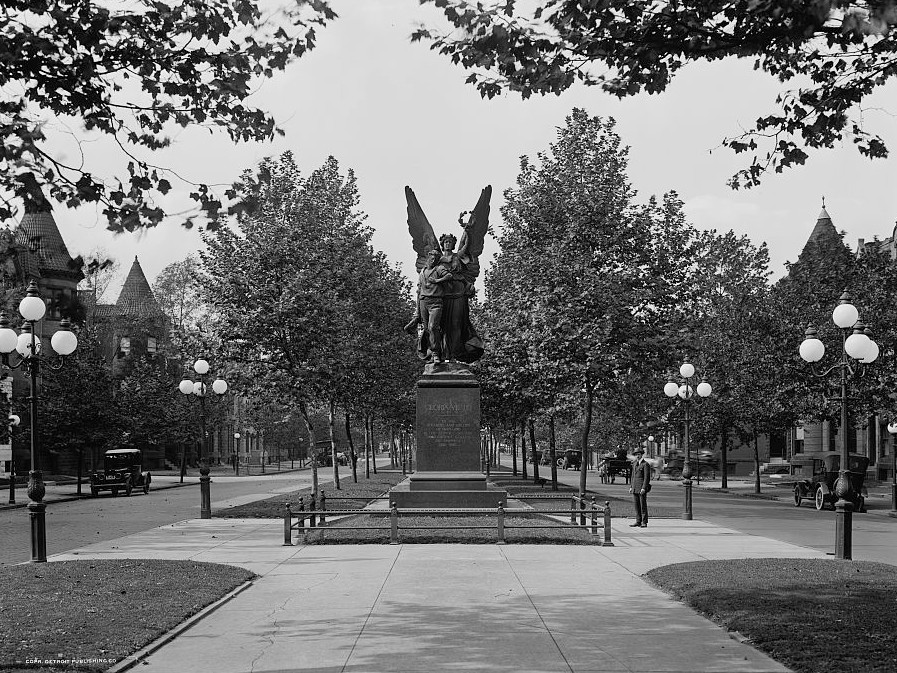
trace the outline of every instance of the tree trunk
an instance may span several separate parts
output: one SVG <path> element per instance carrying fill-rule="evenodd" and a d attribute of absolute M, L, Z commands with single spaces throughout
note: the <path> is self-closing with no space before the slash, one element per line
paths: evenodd
<path fill-rule="evenodd" d="M 377 474 L 377 466 L 376 462 L 377 454 L 376 448 L 377 448 L 375 435 L 374 430 L 373 416 L 372 414 L 368 416 L 369 433 L 370 439 L 371 452 L 373 459 L 373 470 L 374 474 Z"/>
<path fill-rule="evenodd" d="M 82 478 L 83 474 L 82 470 L 83 458 L 83 449 L 78 448 L 76 454 L 77 452 L 77 487 L 76 491 L 77 495 L 82 495 Z M 11 435 L 9 441 L 11 447 L 12 442 Z"/>
<path fill-rule="evenodd" d="M 348 410 L 345 410 L 345 431 L 347 436 L 347 440 L 349 448 L 349 453 L 351 464 L 353 483 L 358 483 L 357 472 L 357 456 L 351 434 L 350 419 L 350 415 Z"/>
<path fill-rule="evenodd" d="M 526 446 L 526 431 L 525 424 L 521 422 L 520 427 L 521 462 L 521 476 L 525 481 L 528 477 Z"/>
<path fill-rule="evenodd" d="M 395 426 L 391 425 L 390 428 L 390 448 L 389 452 L 390 456 L 390 465 L 391 469 L 396 469 L 397 465 L 396 459 L 397 455 L 396 439 L 395 430 Z"/>
<path fill-rule="evenodd" d="M 730 434 L 728 426 L 724 424 L 721 433 L 721 489 L 727 489 L 728 466 L 727 462 L 729 437 Z"/>
<path fill-rule="evenodd" d="M 300 402 L 299 407 L 306 426 L 310 448 L 309 451 L 309 458 L 311 463 L 312 477 L 312 496 L 317 499 L 319 491 L 319 486 L 317 464 L 317 453 L 313 426 L 308 413 L 307 407 L 304 402 Z"/>
<path fill-rule="evenodd" d="M 339 462 L 337 458 L 337 444 L 334 431 L 335 401 L 331 399 L 329 404 L 328 421 L 328 425 L 331 450 L 331 454 L 333 473 L 333 485 L 336 490 L 341 490 L 339 470 Z"/>
<path fill-rule="evenodd" d="M 180 483 L 183 483 L 186 472 L 186 442 L 181 441 L 181 449 L 180 472 Z"/>
<path fill-rule="evenodd" d="M 579 492 L 580 497 L 583 497 L 586 491 L 587 483 L 587 477 L 590 427 L 591 427 L 593 408 L 593 393 L 591 380 L 587 372 L 584 378 L 585 397 L 584 404 L 584 419 L 581 438 L 581 464 L 580 469 Z"/>
<path fill-rule="evenodd" d="M 555 429 L 554 416 L 552 413 L 549 417 L 549 453 L 551 465 L 552 485 L 552 491 L 558 491 L 557 474 L 556 441 L 555 434 Z"/>
<path fill-rule="evenodd" d="M 517 456 L 517 436 L 516 429 L 513 429 L 510 431 L 511 435 L 512 459 L 512 474 L 516 477 L 518 473 Z"/>
<path fill-rule="evenodd" d="M 533 458 L 533 477 L 534 483 L 540 479 L 539 472 L 539 463 L 540 457 L 537 452 L 537 445 L 535 439 L 534 423 L 531 418 L 527 422 L 529 431 L 531 450 Z"/>
<path fill-rule="evenodd" d="M 759 494 L 761 493 L 760 470 L 760 462 L 758 442 L 758 435 L 755 429 L 753 435 L 754 461 L 755 471 L 754 469 L 755 477 L 755 493 Z"/>
<path fill-rule="evenodd" d="M 368 411 L 365 415 L 364 453 L 365 455 L 365 473 L 366 479 L 370 479 L 370 470 L 371 448 L 369 428 L 369 422 L 370 414 Z"/>

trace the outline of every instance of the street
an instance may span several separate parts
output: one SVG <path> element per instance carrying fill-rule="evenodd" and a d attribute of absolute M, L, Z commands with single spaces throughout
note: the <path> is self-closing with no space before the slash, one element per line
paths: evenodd
<path fill-rule="evenodd" d="M 199 483 L 172 488 L 159 488 L 164 482 L 160 477 L 148 495 L 136 494 L 129 497 L 104 496 L 49 504 L 47 508 L 47 536 L 48 554 L 59 553 L 93 543 L 117 538 L 186 519 L 199 518 Z M 817 511 L 807 501 L 800 507 L 793 506 L 788 489 L 763 486 L 763 493 L 783 496 L 782 500 L 763 499 L 697 487 L 693 489 L 693 518 L 745 533 L 791 543 L 830 553 L 834 548 L 835 513 L 831 510 Z M 868 513 L 853 515 L 853 559 L 897 564 L 897 519 L 887 516 L 891 501 L 883 498 L 871 498 L 867 501 Z M 261 499 L 307 486 L 312 482 L 309 469 L 249 477 L 213 477 L 211 488 L 213 509 Z M 0 550 L 0 564 L 14 564 L 30 560 L 30 531 L 27 508 L 0 510 L 0 534 L 3 544 Z M 648 506 L 682 507 L 684 499 L 681 481 L 653 481 Z M 628 498 L 628 485 L 619 480 L 614 484 L 601 485 L 595 472 L 590 472 L 588 487 L 611 496 Z M 579 472 L 558 470 L 559 482 L 578 486 Z M 320 484 L 330 483 L 332 474 L 330 468 L 319 469 Z M 342 473 L 341 478 L 351 478 L 348 473 Z"/>
<path fill-rule="evenodd" d="M 835 533 L 835 512 L 829 509 L 817 511 L 810 502 L 804 501 L 800 507 L 794 507 L 790 489 L 783 487 L 762 486 L 762 494 L 781 496 L 781 500 L 769 500 L 699 487 L 693 487 L 693 518 L 742 532 L 808 547 L 828 553 L 834 551 Z M 891 502 L 885 498 L 868 498 L 867 504 L 868 513 L 853 513 L 853 559 L 897 564 L 897 519 L 887 516 Z M 649 514 L 652 505 L 684 509 L 684 489 L 680 481 L 664 480 L 652 481 L 652 489 L 648 498 Z M 614 484 L 601 485 L 596 472 L 589 472 L 587 487 L 611 496 L 629 498 L 628 487 L 620 478 Z M 576 487 L 579 482 L 579 472 L 558 469 L 558 481 Z M 542 475 L 550 477 L 550 472 Z"/>
<path fill-rule="evenodd" d="M 47 554 L 51 555 L 101 541 L 117 538 L 186 519 L 199 518 L 200 496 L 198 481 L 173 488 L 161 488 L 177 481 L 177 477 L 155 477 L 154 486 L 146 496 L 137 492 L 129 497 L 104 494 L 96 498 L 86 498 L 73 501 L 48 503 L 46 512 L 47 530 Z M 211 485 L 212 509 L 261 499 L 311 485 L 311 472 L 307 469 L 249 477 L 213 477 Z M 30 561 L 30 526 L 27 508 L 0 510 L 0 565 Z M 332 468 L 320 468 L 318 474 L 321 485 L 332 481 Z M 28 502 L 23 490 L 19 495 L 19 502 Z M 350 474 L 343 472 L 340 477 L 352 479 Z"/>

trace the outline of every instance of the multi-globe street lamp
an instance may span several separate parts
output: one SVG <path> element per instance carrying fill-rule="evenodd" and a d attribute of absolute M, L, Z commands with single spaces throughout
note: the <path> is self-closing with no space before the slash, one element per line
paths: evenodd
<path fill-rule="evenodd" d="M 686 362 L 679 367 L 679 373 L 683 383 L 677 383 L 672 374 L 664 387 L 664 393 L 671 398 L 679 397 L 683 401 L 684 409 L 684 462 L 682 471 L 683 485 L 685 489 L 685 503 L 682 518 L 686 520 L 692 520 L 692 471 L 690 457 L 689 437 L 690 431 L 690 405 L 694 402 L 695 391 L 701 400 L 708 397 L 712 394 L 712 386 L 703 377 L 696 387 L 692 385 L 696 373 L 693 364 Z"/>
<path fill-rule="evenodd" d="M 879 355 L 879 347 L 870 337 L 865 325 L 859 322 L 859 312 L 852 303 L 849 293 L 845 290 L 832 314 L 832 320 L 842 333 L 842 348 L 836 363 L 823 371 L 818 370 L 816 364 L 825 355 L 825 346 L 819 338 L 815 327 L 811 324 L 806 328 L 805 337 L 799 348 L 800 357 L 810 364 L 814 376 L 825 377 L 837 369 L 840 375 L 841 433 L 841 446 L 839 476 L 835 484 L 834 492 L 838 499 L 835 504 L 836 512 L 836 530 L 835 553 L 837 559 L 852 559 L 852 515 L 853 505 L 850 500 L 854 487 L 849 469 L 848 434 L 848 377 L 857 374 L 863 365 L 873 363 Z"/>
<path fill-rule="evenodd" d="M 37 334 L 37 324 L 45 315 L 46 305 L 40 296 L 35 282 L 31 281 L 18 308 L 23 321 L 18 334 L 11 328 L 5 313 L 0 313 L 0 355 L 5 366 L 12 368 L 20 367 L 30 378 L 30 467 L 27 491 L 30 500 L 28 507 L 31 526 L 31 562 L 46 562 L 46 522 L 45 515 L 46 505 L 43 501 L 46 491 L 40 466 L 39 428 L 38 421 L 38 382 L 41 365 L 41 340 Z M 45 365 L 54 370 L 62 367 L 64 357 L 72 354 L 78 346 L 77 338 L 70 328 L 70 321 L 64 317 L 51 339 L 51 346 L 54 352 L 63 358 L 56 363 L 49 361 Z M 10 358 L 14 351 L 18 354 L 18 361 L 13 363 Z"/>
<path fill-rule="evenodd" d="M 206 446 L 206 398 L 208 394 L 208 388 L 206 382 L 210 367 L 207 360 L 201 358 L 196 360 L 193 366 L 193 370 L 198 376 L 198 380 L 195 381 L 188 377 L 189 371 L 186 372 L 178 387 L 180 392 L 192 400 L 198 400 L 200 407 L 201 432 L 200 455 L 200 486 L 201 498 L 200 519 L 211 519 L 210 476 Z M 228 390 L 228 383 L 220 376 L 216 378 L 210 387 L 216 396 L 214 399 L 220 401 Z"/>

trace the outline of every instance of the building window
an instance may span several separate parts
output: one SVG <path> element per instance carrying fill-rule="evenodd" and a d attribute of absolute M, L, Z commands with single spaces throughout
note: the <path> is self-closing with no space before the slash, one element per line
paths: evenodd
<path fill-rule="evenodd" d="M 157 342 L 155 337 L 147 337 L 147 354 L 151 355 L 155 355 L 157 352 Z"/>
<path fill-rule="evenodd" d="M 126 357 L 130 355 L 131 349 L 131 342 L 129 337 L 121 337 L 119 347 L 119 357 Z"/>

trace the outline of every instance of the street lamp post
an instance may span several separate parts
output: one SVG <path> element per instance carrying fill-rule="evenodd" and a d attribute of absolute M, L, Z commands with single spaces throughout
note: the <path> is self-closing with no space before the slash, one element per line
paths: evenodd
<path fill-rule="evenodd" d="M 209 362 L 200 357 L 193 365 L 193 369 L 200 379 L 195 381 L 187 377 L 187 372 L 179 385 L 179 389 L 185 396 L 192 395 L 191 399 L 199 401 L 200 407 L 201 432 L 200 455 L 200 482 L 201 500 L 200 519 L 211 519 L 210 479 L 206 443 L 206 406 L 207 389 L 206 380 L 210 367 Z M 222 399 L 228 388 L 227 382 L 222 377 L 217 377 L 212 384 L 212 390 L 216 395 L 216 400 Z"/>
<path fill-rule="evenodd" d="M 24 296 L 19 305 L 19 311 L 23 319 L 19 334 L 9 327 L 9 321 L 4 313 L 0 313 L 0 352 L 4 366 L 12 368 L 22 367 L 29 377 L 30 387 L 30 468 L 27 492 L 30 500 L 28 507 L 31 526 L 31 562 L 46 562 L 46 521 L 45 516 L 46 504 L 42 501 L 46 492 L 40 465 L 39 430 L 38 419 L 38 382 L 40 371 L 41 340 L 37 335 L 37 324 L 45 315 L 46 305 L 40 296 L 35 282 L 31 281 Z M 60 322 L 59 328 L 52 337 L 51 346 L 54 352 L 63 358 L 73 353 L 77 347 L 77 338 L 70 328 L 70 321 L 64 318 Z M 20 359 L 14 365 L 9 359 L 14 350 Z M 52 369 L 59 369 L 64 365 L 61 359 L 58 364 L 46 363 Z"/>
<path fill-rule="evenodd" d="M 842 349 L 838 361 L 826 370 L 820 372 L 815 364 L 823 358 L 825 347 L 812 324 L 807 327 L 804 341 L 800 344 L 799 353 L 802 359 L 811 364 L 813 374 L 818 377 L 826 377 L 835 369 L 839 370 L 840 380 L 841 430 L 842 435 L 839 476 L 836 482 L 834 492 L 838 499 L 836 503 L 836 531 L 835 552 L 836 558 L 850 560 L 852 556 L 852 515 L 853 505 L 848 497 L 853 489 L 850 477 L 848 443 L 848 375 L 855 375 L 862 365 L 874 362 L 879 354 L 879 347 L 870 337 L 864 325 L 860 323 L 857 309 L 851 302 L 850 294 L 845 290 L 832 314 L 833 323 L 842 331 Z"/>
<path fill-rule="evenodd" d="M 712 386 L 703 378 L 696 388 L 691 385 L 695 376 L 695 367 L 686 361 L 679 367 L 679 373 L 684 383 L 678 384 L 672 375 L 664 387 L 664 393 L 671 398 L 679 397 L 683 401 L 684 407 L 684 445 L 685 457 L 682 471 L 683 483 L 685 490 L 685 503 L 682 518 L 686 520 L 692 520 L 692 471 L 690 459 L 690 408 L 696 391 L 700 399 L 708 398 L 712 392 Z"/>
<path fill-rule="evenodd" d="M 234 441 L 234 461 L 235 475 L 239 477 L 240 448 L 239 444 L 239 440 L 241 436 L 239 432 L 235 432 L 233 435 Z"/>

